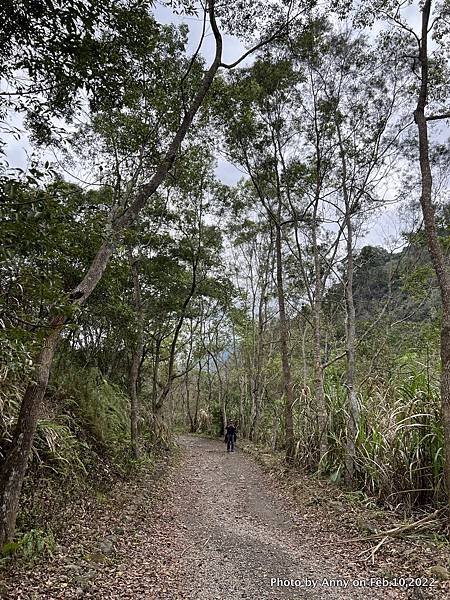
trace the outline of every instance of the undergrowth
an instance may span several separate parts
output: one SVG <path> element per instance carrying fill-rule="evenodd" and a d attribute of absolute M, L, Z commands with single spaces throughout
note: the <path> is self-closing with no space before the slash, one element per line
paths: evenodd
<path fill-rule="evenodd" d="M 399 367 L 404 367 L 402 376 L 385 383 L 378 379 L 367 380 L 358 397 L 361 413 L 361 419 L 356 442 L 356 475 L 358 488 L 390 508 L 402 507 L 412 509 L 416 506 L 429 504 L 436 505 L 443 499 L 443 433 L 440 420 L 438 383 L 428 378 L 423 367 L 415 357 L 408 356 L 399 360 Z M 333 482 L 340 482 L 343 475 L 347 433 L 346 389 L 339 377 L 329 377 L 326 389 L 328 406 L 333 419 L 328 435 L 329 452 L 326 458 L 327 468 Z"/>
<path fill-rule="evenodd" d="M 108 381 L 95 369 L 65 368 L 52 377 L 34 438 L 32 455 L 24 485 L 20 511 L 18 516 L 16 537 L 3 548 L 2 562 L 9 562 L 12 557 L 28 561 L 51 554 L 54 548 L 55 535 L 64 527 L 64 518 L 57 515 L 64 515 L 67 507 L 76 502 L 86 502 L 108 493 L 115 482 L 128 478 L 152 461 L 152 457 L 144 456 L 139 462 L 131 458 L 129 448 L 130 443 L 128 398 L 118 386 Z M 10 380 L 0 391 L 0 431 L 1 435 L 0 458 L 4 455 L 12 436 L 25 383 Z"/>

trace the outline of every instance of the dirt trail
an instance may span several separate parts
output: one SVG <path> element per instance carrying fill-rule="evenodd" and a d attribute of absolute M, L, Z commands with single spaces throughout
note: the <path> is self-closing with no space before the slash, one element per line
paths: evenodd
<path fill-rule="evenodd" d="M 220 442 L 191 437 L 184 437 L 179 440 L 185 449 L 185 458 L 178 482 L 177 512 L 184 529 L 188 546 L 181 559 L 181 573 L 184 584 L 183 598 L 202 600 L 224 600 L 228 598 L 262 600 L 268 598 L 293 599 L 407 598 L 405 591 L 373 587 L 354 587 L 353 580 L 371 576 L 352 573 L 346 564 L 348 560 L 329 548 L 321 548 L 319 543 L 311 543 L 311 531 L 305 532 L 297 526 L 297 519 L 285 500 L 278 495 L 272 480 L 253 460 L 239 451 L 228 455 Z M 271 585 L 271 579 L 294 580 L 294 587 Z M 318 523 L 311 523 L 311 530 L 318 530 Z"/>
<path fill-rule="evenodd" d="M 448 598 L 447 591 L 437 589 L 377 587 L 369 584 L 371 577 L 382 577 L 387 564 L 371 565 L 356 557 L 365 545 L 345 546 L 344 538 L 347 533 L 339 521 L 339 517 L 326 506 L 315 503 L 314 490 L 304 489 L 303 497 L 294 502 L 292 496 L 283 492 L 279 483 L 260 467 L 253 458 L 238 450 L 228 455 L 222 442 L 183 435 L 179 440 L 183 455 L 178 465 L 172 465 L 169 457 L 161 458 L 158 468 L 131 481 L 116 485 L 106 502 L 93 502 L 68 518 L 64 536 L 58 542 L 58 550 L 50 560 L 27 567 L 17 564 L 3 581 L 0 573 L 0 598 L 10 600 L 73 600 L 81 598 L 100 600 L 246 600 L 401 599 Z M 272 579 L 292 580 L 292 586 L 272 585 Z M 354 586 L 354 580 L 366 582 L 367 587 Z"/>

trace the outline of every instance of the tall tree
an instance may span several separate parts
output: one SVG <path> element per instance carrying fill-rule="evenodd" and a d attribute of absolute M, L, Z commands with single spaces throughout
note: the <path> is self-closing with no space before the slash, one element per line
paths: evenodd
<path fill-rule="evenodd" d="M 448 12 L 448 6 L 436 4 L 436 13 L 431 24 L 433 0 L 425 0 L 421 10 L 421 27 L 418 39 L 417 37 L 420 84 L 414 116 L 417 127 L 419 147 L 419 162 L 421 177 L 421 194 L 420 198 L 428 247 L 435 271 L 441 295 L 442 307 L 441 336 L 441 402 L 445 449 L 445 479 L 448 502 L 450 508 L 450 276 L 447 257 L 439 237 L 435 209 L 433 201 L 433 184 L 428 125 L 429 122 L 444 119 L 450 119 L 450 111 L 444 111 L 436 114 L 426 115 L 426 107 L 430 100 L 430 94 L 431 60 L 429 55 L 428 44 L 430 32 L 435 26 L 439 37 L 438 23 Z"/>
<path fill-rule="evenodd" d="M 286 289 L 284 269 L 284 249 L 285 209 L 287 202 L 286 167 L 281 149 L 290 135 L 285 126 L 283 111 L 289 103 L 288 87 L 292 80 L 292 70 L 288 61 L 271 62 L 259 59 L 252 68 L 243 71 L 240 77 L 231 83 L 228 93 L 232 103 L 225 110 L 225 134 L 231 158 L 240 164 L 248 174 L 253 189 L 250 193 L 250 198 L 256 196 L 266 212 L 268 224 L 273 230 L 276 285 L 278 306 L 279 340 L 284 396 L 284 420 L 286 459 L 292 463 L 295 452 L 293 416 L 294 394 L 290 361 L 289 338 L 289 327 L 286 303 Z M 242 107 L 240 113 L 236 114 L 235 103 Z"/>
<path fill-rule="evenodd" d="M 144 345 L 144 318 L 141 293 L 141 285 L 139 279 L 139 258 L 134 256 L 132 249 L 128 246 L 128 257 L 132 279 L 134 311 L 135 320 L 134 321 L 136 334 L 132 352 L 132 358 L 129 376 L 129 391 L 130 399 L 131 443 L 134 458 L 139 458 L 140 453 L 139 446 L 139 407 L 138 390 L 139 372 L 143 357 Z"/>
<path fill-rule="evenodd" d="M 419 6 L 420 26 L 418 32 L 406 11 L 409 7 L 402 2 L 396 1 L 392 3 L 382 2 L 376 5 L 366 5 L 356 8 L 355 22 L 359 25 L 367 26 L 377 19 L 386 21 L 391 27 L 385 37 L 386 42 L 392 48 L 403 47 L 403 52 L 398 58 L 398 62 L 411 76 L 408 100 L 416 105 L 411 108 L 417 128 L 418 154 L 421 193 L 420 198 L 427 243 L 440 291 L 442 306 L 441 335 L 441 408 L 444 437 L 445 468 L 444 475 L 448 500 L 450 506 L 450 277 L 445 250 L 439 237 L 433 193 L 432 139 L 430 142 L 430 124 L 450 118 L 448 94 L 449 78 L 446 54 L 441 50 L 447 47 L 449 37 L 448 22 L 448 2 L 437 2 L 426 0 Z M 436 43 L 436 49 L 430 51 L 430 38 Z"/>
<path fill-rule="evenodd" d="M 356 313 L 354 299 L 354 256 L 357 234 L 368 212 L 382 206 L 385 181 L 393 170 L 393 160 L 398 150 L 398 140 L 405 126 L 396 112 L 403 98 L 400 91 L 401 72 L 392 56 L 389 62 L 381 45 L 374 52 L 363 37 L 353 37 L 348 31 L 331 35 L 327 41 L 328 51 L 324 59 L 326 67 L 322 72 L 334 75 L 327 77 L 319 73 L 323 85 L 324 101 L 330 114 L 337 161 L 335 166 L 336 192 L 327 202 L 334 206 L 339 216 L 340 226 L 345 242 L 345 270 L 346 344 L 347 434 L 345 464 L 345 478 L 348 485 L 354 485 L 356 440 L 360 426 L 360 408 L 357 396 L 356 367 Z M 378 75 L 384 68 L 383 79 Z M 368 105 L 367 97 L 373 99 Z"/>

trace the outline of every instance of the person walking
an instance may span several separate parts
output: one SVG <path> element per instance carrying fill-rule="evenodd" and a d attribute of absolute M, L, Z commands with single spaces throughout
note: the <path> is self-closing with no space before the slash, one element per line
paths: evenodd
<path fill-rule="evenodd" d="M 227 426 L 226 429 L 225 436 L 225 440 L 224 440 L 227 444 L 227 452 L 234 452 L 235 443 L 237 438 L 237 430 L 235 426 L 233 421 L 229 421 Z"/>

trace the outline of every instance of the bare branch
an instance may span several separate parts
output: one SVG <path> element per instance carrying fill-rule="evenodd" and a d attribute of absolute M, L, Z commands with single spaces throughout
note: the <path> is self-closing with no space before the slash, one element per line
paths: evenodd
<path fill-rule="evenodd" d="M 438 115 L 433 115 L 426 117 L 426 121 L 431 121 L 438 120 L 449 119 L 450 117 L 450 112 L 446 112 L 448 113 L 436 114 Z"/>

